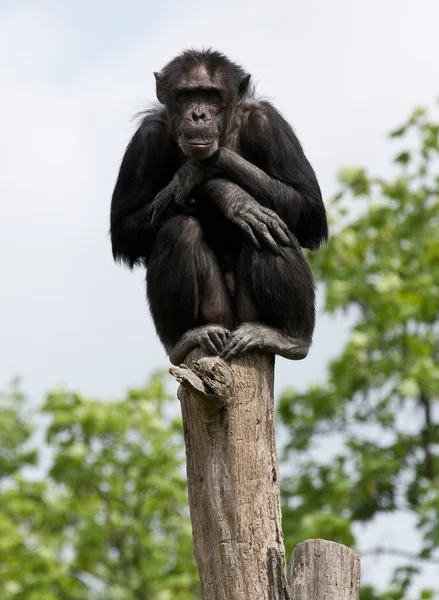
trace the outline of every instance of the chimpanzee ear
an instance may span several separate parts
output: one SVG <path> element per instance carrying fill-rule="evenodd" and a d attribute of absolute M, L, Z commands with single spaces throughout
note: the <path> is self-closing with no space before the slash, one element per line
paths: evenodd
<path fill-rule="evenodd" d="M 154 72 L 154 76 L 156 81 L 156 94 L 157 98 L 160 103 L 165 104 L 166 102 L 166 97 L 165 90 L 163 84 L 162 77 L 163 79 L 163 74 L 159 72 Z"/>
<path fill-rule="evenodd" d="M 245 74 L 241 79 L 239 83 L 238 90 L 238 96 L 239 100 L 243 100 L 247 93 L 251 76 L 250 74 Z"/>

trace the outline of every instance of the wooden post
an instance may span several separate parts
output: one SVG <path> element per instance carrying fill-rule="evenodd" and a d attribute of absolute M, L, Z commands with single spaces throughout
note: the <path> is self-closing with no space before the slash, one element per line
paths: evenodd
<path fill-rule="evenodd" d="M 325 577 L 319 569 L 319 559 L 305 551 L 312 542 L 299 545 L 294 554 L 291 573 L 294 577 L 293 583 L 286 581 L 285 553 L 281 523 L 278 461 L 275 440 L 273 389 L 274 379 L 274 357 L 268 354 L 254 353 L 241 355 L 229 365 L 217 357 L 201 357 L 199 351 L 193 351 L 184 365 L 170 370 L 180 383 L 179 398 L 181 402 L 186 450 L 189 499 L 195 554 L 201 582 L 203 600 L 329 600 L 357 600 L 358 595 L 324 595 L 333 581 L 345 583 L 340 571 L 345 568 L 341 561 L 339 571 L 334 571 L 337 560 L 346 556 L 339 551 L 333 563 L 318 545 L 323 561 L 320 569 L 331 569 L 324 586 Z M 306 576 L 313 574 L 316 580 L 313 588 L 299 583 L 304 563 Z M 321 594 L 315 596 L 307 594 L 311 589 Z M 352 577 L 355 571 L 349 566 Z"/>
<path fill-rule="evenodd" d="M 358 600 L 360 585 L 360 558 L 355 552 L 343 545 L 319 539 L 314 539 L 298 544 L 293 553 L 289 571 L 289 578 L 293 600 Z"/>

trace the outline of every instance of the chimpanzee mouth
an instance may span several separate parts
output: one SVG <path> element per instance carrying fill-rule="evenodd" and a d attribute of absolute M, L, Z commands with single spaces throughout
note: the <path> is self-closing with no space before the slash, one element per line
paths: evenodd
<path fill-rule="evenodd" d="M 216 137 L 208 139 L 204 138 L 193 138 L 187 139 L 180 137 L 179 141 L 179 145 L 184 154 L 191 157 L 196 158 L 205 158 L 212 155 L 216 151 L 218 147 L 218 142 Z"/>
<path fill-rule="evenodd" d="M 185 143 L 190 146 L 195 147 L 207 147 L 211 145 L 212 145 L 215 140 L 213 137 L 212 139 L 208 140 L 200 140 L 196 139 L 190 140 L 185 140 Z"/>

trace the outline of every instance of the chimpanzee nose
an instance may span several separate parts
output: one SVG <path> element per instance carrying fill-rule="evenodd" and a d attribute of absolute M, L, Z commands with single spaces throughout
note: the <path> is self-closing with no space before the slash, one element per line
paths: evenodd
<path fill-rule="evenodd" d="M 194 122 L 201 121 L 203 121 L 207 119 L 207 115 L 205 110 L 201 108 L 197 108 L 192 111 L 192 118 Z"/>

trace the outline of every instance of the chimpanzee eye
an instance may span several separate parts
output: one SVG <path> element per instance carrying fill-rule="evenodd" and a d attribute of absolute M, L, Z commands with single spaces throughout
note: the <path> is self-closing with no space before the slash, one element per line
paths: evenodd
<path fill-rule="evenodd" d="M 179 91 L 181 92 L 177 92 L 175 97 L 178 102 L 183 102 L 181 103 L 187 102 L 191 99 L 191 95 L 189 92 L 183 91 Z"/>
<path fill-rule="evenodd" d="M 205 94 L 206 100 L 209 104 L 217 104 L 221 103 L 222 98 L 220 92 L 217 90 L 206 90 Z"/>

